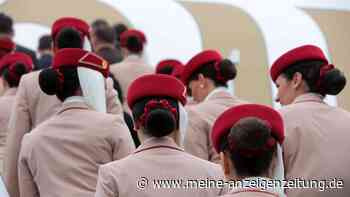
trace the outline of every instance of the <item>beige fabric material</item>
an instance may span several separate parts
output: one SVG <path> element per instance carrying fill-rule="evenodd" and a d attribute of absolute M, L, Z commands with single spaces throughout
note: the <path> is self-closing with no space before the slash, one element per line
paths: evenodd
<path fill-rule="evenodd" d="M 129 113 L 131 114 L 126 101 L 127 93 L 129 85 L 137 78 L 145 74 L 152 74 L 155 72 L 153 68 L 145 63 L 145 61 L 141 58 L 135 55 L 131 55 L 127 57 L 121 62 L 110 66 L 110 72 L 113 74 L 120 84 L 122 91 L 124 99 L 124 104 L 123 108 Z"/>
<path fill-rule="evenodd" d="M 215 150 L 212 143 L 211 138 L 211 129 L 215 121 L 219 115 L 229 108 L 238 105 L 242 104 L 245 102 L 236 98 L 227 92 L 225 91 L 218 91 L 209 97 L 208 97 L 206 101 L 186 107 L 188 114 L 188 129 L 186 133 L 184 147 L 186 152 L 203 159 L 217 163 L 221 162 L 220 161 L 219 155 Z"/>
<path fill-rule="evenodd" d="M 4 95 L 0 97 L 0 176 L 3 172 L 3 163 L 5 156 L 6 151 L 5 150 L 7 135 L 9 119 L 11 114 L 12 108 L 17 90 L 17 88 L 10 88 L 4 92 Z"/>
<path fill-rule="evenodd" d="M 4 165 L 4 181 L 11 197 L 19 197 L 17 167 L 17 163 L 22 140 L 23 136 L 41 123 L 49 118 L 58 111 L 62 104 L 57 98 L 56 96 L 50 96 L 41 91 L 38 80 L 39 78 L 40 71 L 36 71 L 22 76 L 17 92 L 12 114 L 10 118 L 7 142 L 6 145 L 7 156 Z M 122 108 L 118 98 L 117 92 L 113 88 L 113 83 L 111 79 L 106 79 L 106 88 L 107 110 L 109 113 L 118 114 L 122 114 Z"/>
<path fill-rule="evenodd" d="M 350 160 L 349 154 L 350 150 L 350 113 L 340 108 L 330 106 L 323 102 L 321 95 L 313 94 L 308 93 L 297 97 L 293 103 L 285 107 L 280 110 L 284 120 L 286 137 L 283 145 L 284 157 L 285 175 L 286 179 L 294 179 L 296 178 L 308 180 L 328 180 L 333 178 L 342 179 L 345 185 L 350 182 L 350 176 L 349 172 Z M 324 197 L 328 196 L 337 197 L 341 197 L 350 196 L 350 187 L 345 187 L 342 189 L 330 190 L 326 188 L 326 192 L 321 192 L 317 189 L 290 189 L 286 191 L 287 196 L 292 197 L 306 196 L 311 197 Z"/>
<path fill-rule="evenodd" d="M 98 170 L 99 166 L 115 160 L 121 159 L 134 151 L 135 147 L 128 129 L 125 124 L 121 115 L 113 115 L 94 111 L 83 102 L 65 102 L 59 112 L 48 120 L 41 124 L 23 137 L 21 153 L 20 153 L 18 170 L 20 191 L 21 196 L 25 197 L 48 196 L 52 197 L 71 196 L 83 196 L 85 197 L 94 196 L 97 180 Z"/>
<path fill-rule="evenodd" d="M 186 153 L 178 147 L 172 138 L 166 137 L 160 138 L 152 138 L 147 140 L 131 155 L 123 159 L 101 166 L 99 173 L 99 177 L 95 197 L 118 197 L 133 196 L 144 197 L 148 196 L 157 197 L 197 197 L 212 197 L 222 195 L 226 190 L 222 188 L 198 189 L 193 189 L 173 188 L 154 188 L 153 180 L 165 179 L 166 180 L 183 180 L 182 184 L 187 180 L 223 180 L 224 176 L 220 166 L 216 164 L 203 160 Z M 137 187 L 137 183 L 143 180 L 142 176 L 148 180 L 148 185 L 143 189 Z"/>

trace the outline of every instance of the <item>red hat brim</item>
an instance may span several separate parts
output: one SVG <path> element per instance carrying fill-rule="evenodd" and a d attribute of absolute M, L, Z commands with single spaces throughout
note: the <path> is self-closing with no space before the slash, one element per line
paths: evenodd
<path fill-rule="evenodd" d="M 138 39 L 142 41 L 142 43 L 146 43 L 147 41 L 146 37 L 144 33 L 138 30 L 134 29 L 130 29 L 128 30 L 123 32 L 120 36 L 120 44 L 123 48 L 124 47 L 127 45 L 127 41 L 129 37 L 134 36 L 138 38 Z"/>
<path fill-rule="evenodd" d="M 184 66 L 183 65 L 180 61 L 173 59 L 168 59 L 161 61 L 157 64 L 156 69 L 156 73 L 159 73 L 161 69 L 163 69 L 165 67 L 169 66 L 173 68 L 174 69 L 175 69 L 180 66 Z"/>
<path fill-rule="evenodd" d="M 137 101 L 143 98 L 148 97 L 170 97 L 175 99 L 179 101 L 184 105 L 186 104 L 186 89 L 182 82 L 174 77 L 168 75 L 160 74 L 148 74 L 140 77 L 135 80 L 130 86 L 128 90 L 127 100 L 128 104 L 131 109 Z"/>
<path fill-rule="evenodd" d="M 183 83 L 187 85 L 189 83 L 189 79 L 197 70 L 201 68 L 201 66 L 207 63 L 211 62 L 215 62 L 222 61 L 222 57 L 219 52 L 218 52 L 214 50 L 207 50 L 198 54 L 191 59 L 185 66 L 183 70 L 181 75 L 181 79 L 183 82 Z"/>
<path fill-rule="evenodd" d="M 322 61 L 326 64 L 328 64 L 328 61 L 325 56 L 321 49 L 319 47 L 311 45 L 303 45 L 305 46 L 298 47 L 287 52 L 278 58 L 273 64 L 270 70 L 270 73 L 271 79 L 275 82 L 279 75 L 286 69 L 290 66 L 303 61 L 308 61 L 317 60 Z"/>
<path fill-rule="evenodd" d="M 104 77 L 108 77 L 109 73 L 109 65 L 107 61 L 93 52 L 86 51 L 82 49 L 74 48 L 66 48 L 59 50 L 54 56 L 52 68 L 54 69 L 58 69 L 62 67 L 85 67 L 98 71 L 104 75 Z"/>
<path fill-rule="evenodd" d="M 218 117 L 213 126 L 212 133 L 211 135 L 213 144 L 217 152 L 221 151 L 220 150 L 220 145 L 222 138 L 228 135 L 232 127 L 239 121 L 243 118 L 252 117 L 258 118 L 265 121 L 269 123 L 271 127 L 272 134 L 281 145 L 284 140 L 284 130 L 283 121 L 281 115 L 275 110 L 269 107 L 263 105 L 255 104 L 244 104 L 234 107 L 227 110 L 222 114 Z"/>
<path fill-rule="evenodd" d="M 14 52 L 12 53 L 6 54 L 0 61 L 0 70 L 3 70 L 5 67 L 10 66 L 16 63 L 22 63 L 26 66 L 26 70 L 29 71 L 30 71 L 33 69 L 33 65 L 32 58 L 28 55 L 24 53 L 20 52 Z"/>
<path fill-rule="evenodd" d="M 55 40 L 58 33 L 63 29 L 68 27 L 73 28 L 79 31 L 83 36 L 90 37 L 89 30 L 90 27 L 89 26 L 86 22 L 80 19 L 72 17 L 65 17 L 57 20 L 56 20 L 52 26 L 51 33 L 53 40 Z"/>

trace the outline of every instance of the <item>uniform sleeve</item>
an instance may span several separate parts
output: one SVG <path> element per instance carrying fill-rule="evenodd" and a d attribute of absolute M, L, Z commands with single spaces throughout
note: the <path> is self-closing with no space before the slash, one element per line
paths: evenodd
<path fill-rule="evenodd" d="M 200 116 L 200 115 L 195 112 L 191 109 L 186 109 L 188 113 L 188 123 L 187 130 L 184 142 L 184 147 L 185 151 L 197 157 L 201 158 L 205 160 L 210 160 L 209 156 L 208 143 L 209 145 L 207 130 L 206 132 L 205 126 L 206 128 L 206 123 Z"/>
<path fill-rule="evenodd" d="M 113 88 L 113 83 L 112 79 L 108 78 L 106 81 L 106 92 L 107 112 L 113 114 L 122 114 L 123 112 L 122 106 L 119 100 L 117 91 Z"/>
<path fill-rule="evenodd" d="M 301 139 L 300 140 L 300 136 L 303 136 L 300 134 L 300 130 L 298 127 L 292 126 L 294 127 L 286 127 L 285 130 L 285 139 L 282 146 L 283 148 L 283 157 L 284 163 L 285 177 L 288 179 L 290 173 L 294 166 L 296 159 L 297 154 L 299 150 L 300 145 L 299 143 Z"/>
<path fill-rule="evenodd" d="M 110 174 L 108 174 L 112 171 L 108 169 L 107 166 L 103 165 L 99 168 L 98 177 L 98 178 L 96 190 L 95 197 L 119 197 L 117 185 Z"/>
<path fill-rule="evenodd" d="M 8 135 L 6 145 L 6 156 L 4 164 L 4 181 L 11 197 L 19 197 L 18 180 L 18 175 L 17 166 L 19 154 L 21 147 L 21 142 L 24 135 L 30 131 L 32 126 L 30 116 L 29 109 L 29 105 L 27 101 L 27 95 L 25 87 L 25 81 L 21 79 L 18 89 L 9 122 L 8 131 Z"/>
<path fill-rule="evenodd" d="M 285 177 L 288 179 L 290 173 L 294 166 L 296 157 L 299 150 L 300 144 L 301 139 L 300 138 L 302 135 L 300 128 L 295 124 L 295 121 L 291 121 L 291 119 L 283 110 L 279 112 L 283 115 L 282 116 L 284 122 L 285 132 L 285 139 L 282 146 L 283 150 L 283 157 L 284 165 Z"/>
<path fill-rule="evenodd" d="M 207 132 L 208 136 L 208 145 L 209 157 L 209 161 L 219 164 L 220 164 L 220 156 L 215 149 L 213 143 L 211 139 L 211 134 L 212 126 L 207 123 L 206 127 L 208 128 L 204 128 L 209 132 Z"/>
<path fill-rule="evenodd" d="M 40 196 L 36 186 L 33 178 L 32 173 L 28 164 L 28 154 L 28 146 L 26 146 L 28 138 L 25 138 L 29 136 L 25 136 L 23 139 L 23 143 L 19 158 L 18 171 L 19 188 L 20 192 L 20 196 L 31 197 L 38 197 Z"/>
<path fill-rule="evenodd" d="M 112 132 L 111 137 L 112 135 L 111 142 L 113 150 L 113 160 L 118 160 L 123 158 L 134 152 L 135 148 L 135 145 L 130 134 L 130 132 L 128 128 L 121 117 L 118 116 L 118 119 L 114 121 L 114 126 L 111 130 Z"/>

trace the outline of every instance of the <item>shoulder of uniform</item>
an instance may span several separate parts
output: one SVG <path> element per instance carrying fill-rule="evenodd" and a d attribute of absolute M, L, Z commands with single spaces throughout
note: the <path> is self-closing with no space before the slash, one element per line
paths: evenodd
<path fill-rule="evenodd" d="M 93 111 L 93 113 L 91 113 L 91 118 L 100 125 L 104 125 L 105 128 L 118 127 L 123 127 L 124 129 L 125 124 L 123 116 L 123 114 L 115 114 L 105 113 L 101 112 Z"/>
<path fill-rule="evenodd" d="M 40 71 L 34 71 L 23 75 L 21 78 L 20 82 L 19 87 L 24 85 L 26 86 L 30 85 L 28 86 L 37 86 L 34 84 L 38 84 L 39 82 L 39 77 Z"/>
<path fill-rule="evenodd" d="M 117 160 L 113 161 L 103 165 L 102 164 L 103 170 L 114 173 L 120 173 L 124 172 L 126 173 L 130 166 L 130 159 L 132 158 L 133 154 L 132 154 Z"/>

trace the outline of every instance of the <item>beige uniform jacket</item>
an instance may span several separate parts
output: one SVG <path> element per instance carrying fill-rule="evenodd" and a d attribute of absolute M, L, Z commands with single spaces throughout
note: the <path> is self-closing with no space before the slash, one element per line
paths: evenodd
<path fill-rule="evenodd" d="M 22 76 L 17 92 L 15 101 L 9 123 L 8 134 L 6 148 L 7 155 L 4 164 L 4 181 L 11 197 L 19 197 L 17 167 L 17 163 L 22 139 L 25 134 L 29 132 L 38 125 L 49 118 L 58 111 L 62 104 L 54 94 L 54 96 L 50 96 L 41 91 L 38 80 L 40 71 L 36 71 Z M 107 112 L 115 114 L 122 114 L 122 108 L 118 98 L 117 92 L 113 88 L 113 84 L 111 79 L 107 79 L 106 85 Z"/>
<path fill-rule="evenodd" d="M 147 65 L 143 59 L 139 57 L 134 55 L 131 55 L 127 57 L 121 62 L 110 66 L 110 71 L 115 77 L 119 82 L 121 87 L 124 99 L 126 101 L 126 98 L 129 85 L 137 78 L 145 74 L 153 74 L 155 69 L 148 65 Z M 124 108 L 127 112 L 131 114 L 126 102 L 125 102 L 124 107 Z"/>
<path fill-rule="evenodd" d="M 213 187 L 211 188 L 195 188 L 194 182 L 191 189 L 189 180 L 223 180 L 224 176 L 220 166 L 216 164 L 198 158 L 186 153 L 178 147 L 172 138 L 166 137 L 160 138 L 150 138 L 138 147 L 134 153 L 123 159 L 101 166 L 99 173 L 97 189 L 95 197 L 180 197 L 212 197 L 222 195 L 225 189 Z M 173 181 L 173 186 L 169 182 L 162 186 L 161 180 L 166 180 Z M 186 182 L 188 186 L 186 189 Z"/>
<path fill-rule="evenodd" d="M 93 111 L 83 102 L 65 102 L 59 112 L 27 134 L 23 137 L 21 153 L 19 159 L 19 176 L 20 196 L 23 197 L 85 197 L 94 196 L 97 180 L 99 166 L 115 160 L 121 159 L 134 151 L 135 147 L 127 127 L 120 115 L 114 115 Z"/>
<path fill-rule="evenodd" d="M 226 91 L 218 89 L 206 98 L 206 100 L 198 104 L 191 105 L 186 108 L 188 115 L 188 127 L 185 137 L 184 147 L 186 152 L 203 159 L 217 163 L 220 161 L 219 154 L 215 150 L 212 143 L 211 138 L 211 129 L 215 121 L 218 117 L 222 113 L 229 108 L 243 103 L 244 102 L 236 98 Z"/>
<path fill-rule="evenodd" d="M 291 180 L 295 179 L 314 180 L 327 180 L 327 184 L 321 183 L 316 183 L 316 188 L 318 184 L 322 187 L 334 187 L 330 181 L 334 178 L 344 181 L 344 189 L 325 189 L 327 192 L 321 192 L 317 189 L 290 189 L 286 192 L 288 196 L 293 197 L 305 196 L 310 197 L 324 197 L 322 196 L 343 197 L 350 196 L 350 188 L 348 184 L 350 183 L 350 142 L 350 113 L 340 108 L 330 106 L 325 103 L 320 95 L 308 93 L 297 97 L 293 103 L 281 109 L 280 111 L 284 119 L 286 139 L 283 145 L 284 155 L 285 175 L 287 179 Z M 310 184 L 305 182 L 303 185 Z"/>
<path fill-rule="evenodd" d="M 17 88 L 10 88 L 4 92 L 4 95 L 0 97 L 0 175 L 2 174 L 3 170 L 3 159 L 4 161 L 6 151 L 5 150 L 6 142 L 8 127 L 9 120 L 11 113 L 13 104 L 15 99 L 15 95 L 17 91 Z"/>

